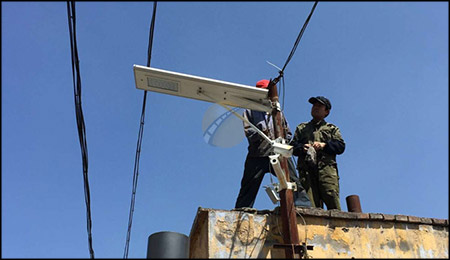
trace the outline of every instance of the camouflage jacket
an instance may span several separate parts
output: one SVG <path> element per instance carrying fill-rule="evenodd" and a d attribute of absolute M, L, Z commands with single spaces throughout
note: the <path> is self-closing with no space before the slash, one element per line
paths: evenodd
<path fill-rule="evenodd" d="M 299 171 L 312 170 L 310 166 L 305 162 L 306 153 L 303 149 L 303 145 L 308 143 L 311 144 L 317 141 L 326 143 L 324 149 L 317 152 L 317 167 L 320 169 L 328 165 L 337 167 L 336 160 L 336 155 L 344 153 L 345 147 L 345 143 L 338 127 L 323 120 L 316 124 L 311 120 L 310 122 L 302 123 L 298 125 L 294 134 L 294 137 L 290 143 L 294 148 L 293 154 L 298 157 L 297 167 Z"/>

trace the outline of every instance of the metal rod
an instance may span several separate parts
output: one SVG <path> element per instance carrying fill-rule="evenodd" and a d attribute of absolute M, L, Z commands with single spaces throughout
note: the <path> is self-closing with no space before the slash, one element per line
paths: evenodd
<path fill-rule="evenodd" d="M 244 117 L 234 111 L 227 106 L 223 104 L 219 103 L 216 104 L 218 104 L 225 108 L 239 118 L 243 121 L 249 124 L 259 135 L 265 139 L 270 143 L 272 143 L 272 140 L 253 124 L 248 120 Z"/>

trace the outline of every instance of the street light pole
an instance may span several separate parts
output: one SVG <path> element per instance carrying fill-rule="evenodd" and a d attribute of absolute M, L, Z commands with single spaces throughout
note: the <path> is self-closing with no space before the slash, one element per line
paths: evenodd
<path fill-rule="evenodd" d="M 284 245 L 280 245 L 278 246 L 285 249 L 286 258 L 294 258 L 296 252 L 299 252 L 299 239 L 296 214 L 292 189 L 284 189 L 279 192 L 280 196 L 281 212 L 282 225 Z M 268 87 L 269 92 L 268 93 L 269 98 L 273 104 L 272 113 L 274 128 L 275 139 L 279 137 L 286 138 L 284 123 L 282 119 L 281 111 L 279 103 L 279 100 L 276 83 L 272 80 Z M 286 180 L 290 181 L 289 170 L 286 157 L 279 156 L 280 164 L 286 176 Z"/>

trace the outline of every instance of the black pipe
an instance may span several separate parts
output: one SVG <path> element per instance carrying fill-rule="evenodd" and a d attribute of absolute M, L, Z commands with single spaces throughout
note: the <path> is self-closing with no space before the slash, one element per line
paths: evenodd
<path fill-rule="evenodd" d="M 188 236 L 183 234 L 174 232 L 165 231 L 155 233 L 149 236 L 148 241 L 147 255 L 147 259 L 175 258 L 189 258 L 189 241 Z"/>

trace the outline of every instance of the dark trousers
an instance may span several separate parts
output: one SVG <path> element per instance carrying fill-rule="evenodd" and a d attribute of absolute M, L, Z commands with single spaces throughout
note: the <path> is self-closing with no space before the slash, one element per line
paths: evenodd
<path fill-rule="evenodd" d="M 236 201 L 235 208 L 249 207 L 253 207 L 260 186 L 265 174 L 269 172 L 275 176 L 276 176 L 273 169 L 270 164 L 269 157 L 251 157 L 247 156 L 245 163 L 245 167 L 243 177 L 241 181 L 241 187 Z M 311 203 L 296 174 L 296 168 L 291 158 L 287 159 L 289 169 L 290 181 L 297 183 L 297 191 L 294 192 L 294 198 L 295 206 L 311 207 Z"/>

